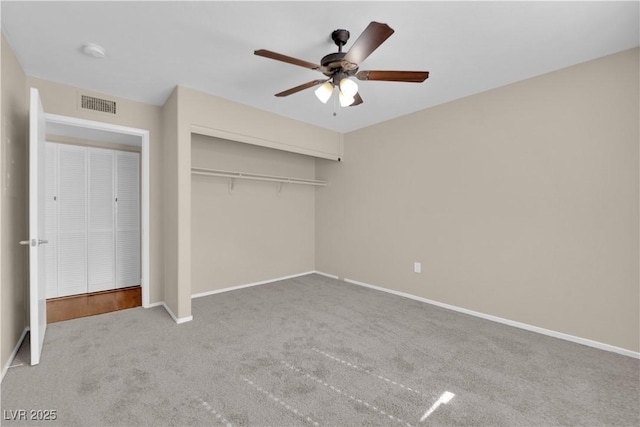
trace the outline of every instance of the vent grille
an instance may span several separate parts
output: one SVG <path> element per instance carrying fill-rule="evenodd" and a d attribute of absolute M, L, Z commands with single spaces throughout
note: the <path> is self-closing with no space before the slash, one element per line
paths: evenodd
<path fill-rule="evenodd" d="M 85 95 L 81 95 L 81 108 L 100 112 L 112 114 L 116 115 L 116 102 L 108 100 Z"/>

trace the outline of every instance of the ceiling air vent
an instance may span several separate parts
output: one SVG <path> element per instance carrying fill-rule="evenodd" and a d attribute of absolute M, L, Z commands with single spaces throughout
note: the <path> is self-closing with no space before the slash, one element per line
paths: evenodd
<path fill-rule="evenodd" d="M 116 102 L 114 101 L 104 99 L 85 95 L 81 95 L 81 108 L 84 109 L 91 110 L 104 113 L 116 115 Z"/>

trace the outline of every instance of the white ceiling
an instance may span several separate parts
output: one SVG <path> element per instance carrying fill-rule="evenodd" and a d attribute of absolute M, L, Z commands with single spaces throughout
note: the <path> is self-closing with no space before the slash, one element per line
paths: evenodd
<path fill-rule="evenodd" d="M 639 2 L 265 2 L 1 2 L 2 30 L 28 75 L 161 106 L 177 84 L 340 132 L 346 132 L 453 100 L 634 47 L 639 45 Z M 319 72 L 252 55 L 254 50 L 263 48 L 316 63 L 325 55 L 338 50 L 329 37 L 333 30 L 344 27 L 352 33 L 346 50 L 368 24 L 374 20 L 391 26 L 396 32 L 361 65 L 360 69 L 423 70 L 431 72 L 425 83 L 359 82 L 363 105 L 339 109 L 335 118 L 332 100 L 325 104 L 318 102 L 312 88 L 284 98 L 273 97 L 275 93 L 321 77 Z M 88 42 L 99 44 L 107 50 L 106 58 L 98 60 L 81 55 L 79 47 Z"/>

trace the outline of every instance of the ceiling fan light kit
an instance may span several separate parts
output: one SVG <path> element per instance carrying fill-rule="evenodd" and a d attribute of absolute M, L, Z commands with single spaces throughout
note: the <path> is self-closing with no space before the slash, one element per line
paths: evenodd
<path fill-rule="evenodd" d="M 345 96 L 352 97 L 358 92 L 358 85 L 352 80 L 348 78 L 343 78 L 340 82 L 339 86 L 341 91 Z"/>
<path fill-rule="evenodd" d="M 341 91 L 340 90 L 339 96 L 339 100 L 341 107 L 346 107 L 351 105 L 354 103 L 355 99 L 354 97 L 350 97 L 345 94 Z"/>
<path fill-rule="evenodd" d="M 328 54 L 321 59 L 320 65 L 263 49 L 254 51 L 255 55 L 261 56 L 318 71 L 324 74 L 328 79 L 324 80 L 315 80 L 295 87 L 276 94 L 277 97 L 284 97 L 311 87 L 321 84 L 315 91 L 315 95 L 321 102 L 325 103 L 330 99 L 335 87 L 339 87 L 339 100 L 342 107 L 359 105 L 363 102 L 358 92 L 358 85 L 351 77 L 364 81 L 387 81 L 420 83 L 428 78 L 429 73 L 425 71 L 359 71 L 359 65 L 389 37 L 393 34 L 394 30 L 385 24 L 372 21 L 353 44 L 348 52 L 342 52 L 342 48 L 348 41 L 350 34 L 346 29 L 339 29 L 332 32 L 332 39 L 338 47 L 338 52 Z"/>
<path fill-rule="evenodd" d="M 340 80 L 339 87 L 340 104 L 344 107 L 352 104 L 354 100 L 354 97 L 358 91 L 358 87 L 356 83 L 348 78 L 345 77 Z M 326 80 L 315 92 L 316 96 L 321 102 L 326 103 L 334 91 L 335 83 Z M 347 103 L 348 99 L 352 100 Z"/>
<path fill-rule="evenodd" d="M 333 84 L 331 82 L 327 81 L 320 86 L 315 90 L 315 94 L 319 100 L 323 103 L 326 103 L 332 95 L 334 88 Z"/>

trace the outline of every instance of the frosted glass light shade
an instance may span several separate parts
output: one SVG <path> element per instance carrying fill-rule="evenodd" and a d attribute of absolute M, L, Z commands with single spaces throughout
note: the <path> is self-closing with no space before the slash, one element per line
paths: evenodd
<path fill-rule="evenodd" d="M 348 78 L 343 78 L 340 82 L 340 89 L 341 91 L 345 96 L 353 98 L 357 92 L 358 91 L 358 87 L 355 81 L 352 80 Z"/>
<path fill-rule="evenodd" d="M 330 82 L 326 82 L 323 84 L 315 90 L 315 94 L 317 97 L 322 103 L 326 103 L 331 96 L 334 88 L 332 83 Z"/>
<path fill-rule="evenodd" d="M 342 91 L 340 91 L 339 98 L 340 103 L 341 107 L 346 107 L 352 104 L 355 100 L 353 96 L 350 97 L 345 95 Z"/>

